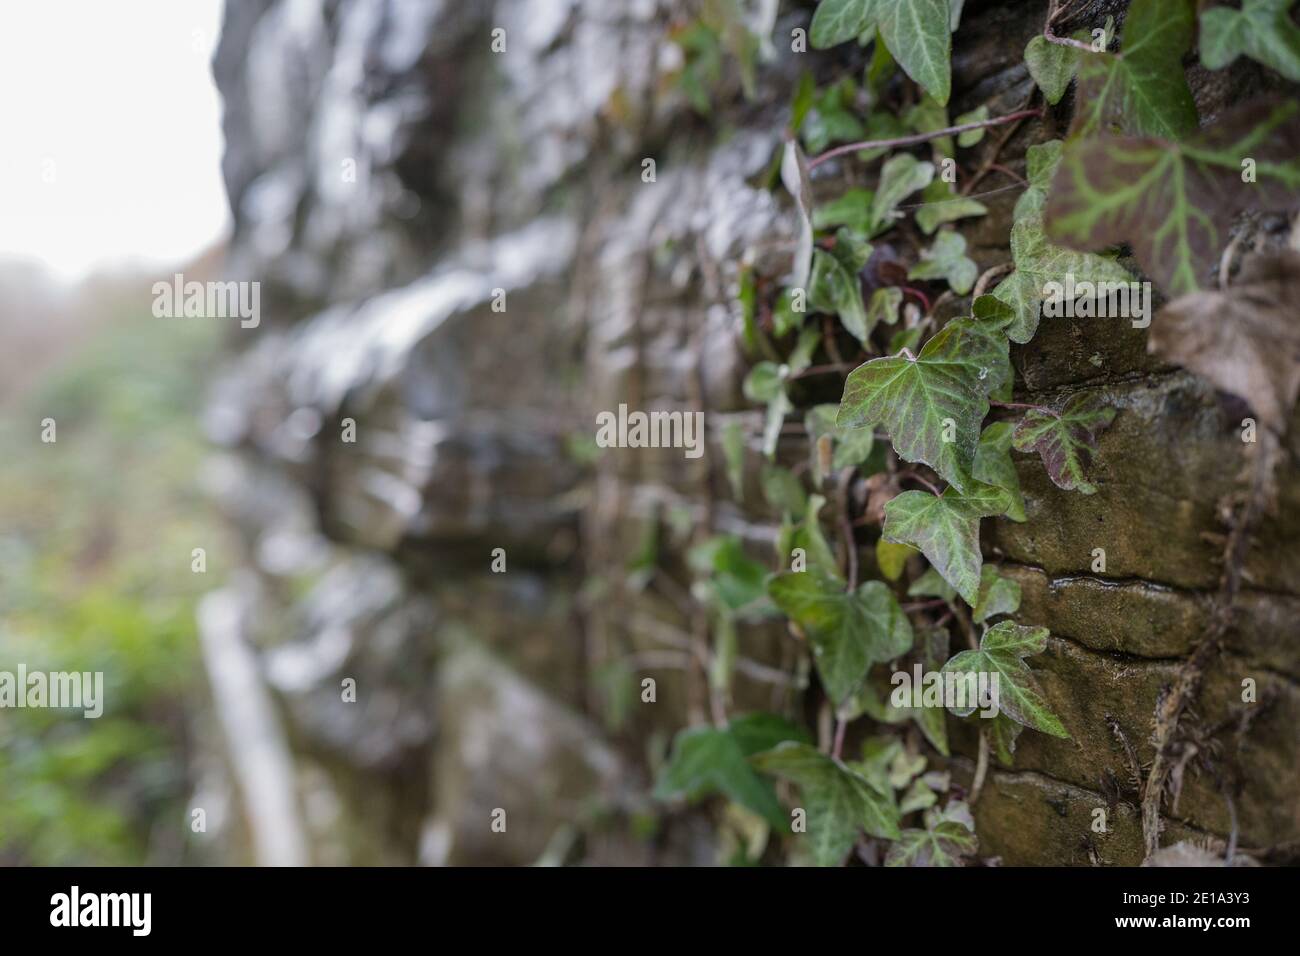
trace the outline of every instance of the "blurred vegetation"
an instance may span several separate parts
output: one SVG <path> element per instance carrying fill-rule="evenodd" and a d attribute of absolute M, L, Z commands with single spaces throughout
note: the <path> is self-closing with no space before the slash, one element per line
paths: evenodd
<path fill-rule="evenodd" d="M 199 596 L 219 583 L 222 531 L 196 480 L 205 448 L 197 421 L 205 376 L 220 333 L 220 322 L 155 319 L 143 295 L 130 304 L 115 306 L 111 321 L 96 323 L 86 342 L 65 348 L 65 357 L 41 381 L 0 408 L 0 583 L 0 670 L 103 671 L 104 713 L 95 720 L 67 710 L 0 709 L 0 864 L 81 864 L 176 863 L 184 859 L 190 775 L 186 703 L 203 687 L 196 639 L 195 606 Z M 191 571 L 191 550 L 207 550 L 207 574 Z M 56 419 L 57 442 L 41 442 L 41 420 Z"/>

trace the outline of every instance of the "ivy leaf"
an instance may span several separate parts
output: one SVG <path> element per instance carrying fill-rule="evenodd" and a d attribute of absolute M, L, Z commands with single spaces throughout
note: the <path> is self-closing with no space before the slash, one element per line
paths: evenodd
<path fill-rule="evenodd" d="M 789 469 L 774 465 L 765 464 L 760 478 L 765 500 L 778 512 L 798 518 L 805 514 L 808 501 L 802 484 L 797 476 Z"/>
<path fill-rule="evenodd" d="M 946 107 L 929 94 L 925 94 L 918 102 L 907 109 L 903 115 L 903 122 L 906 127 L 918 133 L 934 133 L 945 129 L 950 126 Z M 955 145 L 952 135 L 944 135 L 929 140 L 931 148 L 941 156 L 950 158 L 955 156 Z"/>
<path fill-rule="evenodd" d="M 957 194 L 951 183 L 936 178 L 922 193 L 923 204 L 915 213 L 916 222 L 925 234 L 930 235 L 942 224 L 964 218 L 985 215 L 988 211 L 984 205 L 976 200 Z"/>
<path fill-rule="evenodd" d="M 977 623 L 983 623 L 991 617 L 1003 614 L 1013 614 L 1019 608 L 1021 601 L 1021 587 L 1016 581 L 1000 576 L 995 568 L 986 565 L 982 568 L 978 600 L 973 609 L 973 620 Z"/>
<path fill-rule="evenodd" d="M 818 153 L 832 143 L 860 141 L 864 138 L 864 125 L 854 110 L 857 86 L 851 77 L 845 77 L 840 82 L 828 86 L 815 96 L 813 107 L 806 115 L 800 127 L 800 134 L 806 147 L 810 152 Z"/>
<path fill-rule="evenodd" d="M 1024 731 L 1024 726 L 1012 720 L 1000 711 L 986 724 L 994 752 L 1003 765 L 1009 767 L 1013 766 L 1016 743 L 1020 735 Z"/>
<path fill-rule="evenodd" d="M 917 551 L 908 545 L 896 544 L 886 541 L 883 537 L 877 540 L 875 551 L 878 565 L 883 576 L 889 581 L 897 581 L 901 576 L 906 564 L 907 559 Z"/>
<path fill-rule="evenodd" d="M 742 390 L 747 400 L 767 404 L 763 440 L 763 453 L 770 459 L 774 456 L 782 425 L 786 414 L 794 410 L 794 406 L 788 397 L 785 384 L 789 374 L 789 367 L 764 360 L 750 370 L 742 384 Z"/>
<path fill-rule="evenodd" d="M 935 98 L 942 105 L 946 105 L 950 96 L 951 74 L 950 62 L 951 40 L 950 20 L 951 14 L 949 0 L 891 0 L 878 5 L 876 15 L 879 31 L 893 57 L 907 74 Z"/>
<path fill-rule="evenodd" d="M 975 122 L 981 122 L 989 119 L 989 108 L 985 105 L 976 109 L 960 115 L 955 118 L 954 125 L 959 126 Z M 985 128 L 964 131 L 957 135 L 957 146 L 967 148 L 975 145 L 982 140 L 986 133 Z"/>
<path fill-rule="evenodd" d="M 835 558 L 821 530 L 818 513 L 825 504 L 825 498 L 820 495 L 810 495 L 808 501 L 803 520 L 798 526 L 783 526 L 779 537 L 777 549 L 782 563 L 790 562 L 794 549 L 799 548 L 805 552 L 808 572 L 815 571 L 838 580 L 840 576 Z"/>
<path fill-rule="evenodd" d="M 1063 282 L 1067 273 L 1073 273 L 1076 284 L 1086 280 L 1094 283 L 1107 282 L 1131 282 L 1134 278 L 1112 258 L 1053 245 L 1047 241 L 1041 221 L 1035 218 L 1025 218 L 1015 223 L 1011 237 L 1012 256 L 1017 269 L 999 284 L 993 294 L 1015 311 L 1015 319 L 1007 328 L 1007 336 L 1016 343 L 1023 344 L 1031 340 L 1038 327 L 1045 286 L 1048 282 Z"/>
<path fill-rule="evenodd" d="M 910 279 L 944 279 L 958 296 L 967 294 L 974 285 L 978 272 L 975 262 L 965 255 L 966 241 L 962 235 L 954 231 L 945 231 L 936 238 L 930 249 L 922 252 L 922 258 L 908 273 Z"/>
<path fill-rule="evenodd" d="M 816 310 L 837 314 L 846 330 L 865 343 L 871 331 L 862 295 L 859 271 L 870 257 L 871 245 L 856 238 L 849 230 L 842 228 L 837 232 L 835 246 L 829 251 L 819 249 L 814 252 L 808 303 Z"/>
<path fill-rule="evenodd" d="M 1041 216 L 1051 183 L 1061 159 L 1063 143 L 1059 140 L 1053 140 L 1027 148 L 1026 159 L 1028 186 L 1018 199 L 1013 211 L 1013 221 Z"/>
<path fill-rule="evenodd" d="M 835 866 L 842 863 L 855 844 L 860 830 L 877 837 L 896 840 L 899 836 L 898 813 L 891 793 L 882 792 L 864 777 L 840 761 L 821 753 L 807 744 L 787 742 L 751 758 L 753 764 L 761 771 L 782 776 L 795 782 L 801 789 L 807 815 L 807 834 L 810 838 L 813 861 L 820 866 Z"/>
<path fill-rule="evenodd" d="M 1074 77 L 1080 51 L 1075 47 L 1050 42 L 1041 33 L 1030 40 L 1024 51 L 1024 59 L 1030 74 L 1048 102 L 1054 106 L 1060 101 Z"/>
<path fill-rule="evenodd" d="M 840 427 L 886 426 L 896 452 L 907 461 L 925 463 L 960 490 L 966 489 L 979 435 L 979 426 L 988 411 L 987 395 L 1000 386 L 1001 378 L 1009 369 L 1006 338 L 992 326 L 973 320 L 952 321 L 928 341 L 914 360 L 902 355 L 871 359 L 848 375 L 837 420 Z"/>
<path fill-rule="evenodd" d="M 869 233 L 874 225 L 871 210 L 874 193 L 868 189 L 854 188 L 846 191 L 835 199 L 827 201 L 819 205 L 813 214 L 813 224 L 818 229 L 826 229 L 844 226 L 856 233 L 863 234 Z"/>
<path fill-rule="evenodd" d="M 1115 408 L 1102 405 L 1093 395 L 1082 393 L 1071 397 L 1059 414 L 1034 409 L 1027 412 L 1013 433 L 1013 447 L 1022 452 L 1038 452 L 1051 480 L 1063 490 L 1077 490 L 1086 495 L 1094 494 L 1097 488 L 1087 481 L 1085 472 L 1097 447 L 1098 437 L 1112 422 L 1116 414 Z"/>
<path fill-rule="evenodd" d="M 932 597 L 941 599 L 945 601 L 951 601 L 957 596 L 956 592 L 948 582 L 931 566 L 910 585 L 907 594 L 911 597 Z"/>
<path fill-rule="evenodd" d="M 964 803 L 953 801 L 943 810 L 933 806 L 925 813 L 925 829 L 910 828 L 903 831 L 898 841 L 891 845 L 884 862 L 886 867 L 961 867 L 961 857 L 973 855 L 979 847 L 974 830 L 974 822 L 969 810 Z"/>
<path fill-rule="evenodd" d="M 1225 68 L 1243 54 L 1274 70 L 1292 82 L 1300 82 L 1300 30 L 1287 12 L 1295 0 L 1243 0 L 1240 11 L 1224 5 L 1207 10 L 1201 14 L 1199 46 L 1203 65 L 1214 70 Z"/>
<path fill-rule="evenodd" d="M 886 585 L 879 581 L 867 581 L 852 592 L 846 592 L 842 581 L 811 569 L 805 572 L 787 572 L 773 576 L 768 582 L 768 593 L 780 609 L 803 629 L 813 650 L 813 658 L 828 694 L 838 706 L 858 688 L 872 663 L 888 661 L 905 654 L 913 644 L 911 625 Z"/>
<path fill-rule="evenodd" d="M 731 535 L 722 535 L 709 540 L 695 550 L 692 556 L 693 566 L 710 573 L 710 582 L 717 596 L 726 607 L 735 612 L 759 609 L 767 602 L 765 583 L 768 572 L 766 568 L 746 555 L 739 539 Z"/>
<path fill-rule="evenodd" d="M 867 320 L 869 328 L 874 328 L 878 323 L 883 322 L 890 324 L 896 323 L 903 299 L 903 290 L 895 286 L 876 288 L 867 305 Z"/>
<path fill-rule="evenodd" d="M 792 139 L 785 143 L 781 169 L 782 184 L 795 200 L 798 216 L 798 235 L 790 285 L 795 288 L 807 288 L 813 250 L 813 227 L 812 223 L 813 195 L 806 160 L 797 142 Z"/>
<path fill-rule="evenodd" d="M 873 21 L 873 9 L 877 0 L 821 0 L 810 25 L 809 40 L 814 49 L 825 49 L 856 38 L 864 32 Z"/>
<path fill-rule="evenodd" d="M 882 166 L 878 187 L 873 197 L 871 215 L 873 226 L 869 234 L 877 234 L 890 226 L 897 219 L 902 217 L 901 213 L 896 212 L 896 208 L 907 196 L 929 185 L 934 175 L 934 166 L 928 162 L 918 161 L 912 154 L 902 153 L 890 158 Z"/>
<path fill-rule="evenodd" d="M 948 488 L 939 496 L 920 491 L 905 491 L 885 504 L 884 538 L 893 542 L 909 544 L 919 548 L 932 565 L 968 604 L 974 606 L 978 600 L 982 559 L 979 544 L 979 519 L 1005 513 L 1010 501 L 1007 491 L 971 480 L 968 494 L 959 494 L 955 488 Z"/>
<path fill-rule="evenodd" d="M 1125 22 L 1120 56 L 1107 53 L 1081 52 L 1078 65 L 1079 89 L 1076 99 L 1079 104 L 1071 134 L 1086 135 L 1109 132 L 1112 123 L 1120 124 L 1124 132 L 1178 139 L 1196 129 L 1198 120 L 1195 104 L 1184 74 L 1182 60 L 1191 45 L 1195 27 L 1193 0 L 1132 0 Z"/>
<path fill-rule="evenodd" d="M 1128 241 L 1146 273 L 1171 297 L 1198 290 L 1200 277 L 1216 263 L 1233 217 L 1249 206 L 1294 205 L 1300 186 L 1300 100 L 1254 104 L 1180 144 L 1153 139 L 1101 138 L 1070 144 L 1055 177 L 1045 216 L 1053 240 L 1078 248 L 1096 248 Z"/>
<path fill-rule="evenodd" d="M 1060 738 L 1069 738 L 1069 734 L 1044 700 L 1033 673 L 1024 662 L 1023 658 L 1044 652 L 1049 631 L 1043 627 L 1027 627 L 1004 621 L 987 630 L 981 639 L 979 649 L 965 651 L 956 655 L 944 665 L 943 672 L 998 675 L 998 711 L 1020 724 Z M 959 716 L 966 716 L 974 710 L 973 702 L 968 708 L 949 708 Z"/>
<path fill-rule="evenodd" d="M 834 447 L 830 466 L 836 470 L 860 465 L 868 459 L 874 446 L 874 435 L 871 429 L 859 429 L 839 428 L 836 424 L 837 405 L 823 404 L 811 408 L 805 417 L 805 426 L 814 449 L 818 440 L 824 435 L 830 435 Z M 818 485 L 825 476 L 821 473 L 814 453 L 814 475 Z"/>
<path fill-rule="evenodd" d="M 972 474 L 975 479 L 1008 491 L 1010 502 L 1006 515 L 1013 521 L 1022 522 L 1026 520 L 1025 506 L 1018 474 L 1010 455 L 1015 425 L 1010 422 L 995 422 L 987 426 L 982 433 L 976 451 Z"/>
<path fill-rule="evenodd" d="M 1219 388 L 1245 398 L 1262 423 L 1280 433 L 1285 428 L 1300 389 L 1300 322 L 1296 322 L 1296 309 L 1300 299 L 1300 252 L 1285 251 L 1246 259 L 1234 284 L 1228 290 L 1198 292 L 1180 297 L 1160 310 L 1150 332 L 1149 347 L 1155 354 L 1196 371 Z"/>
<path fill-rule="evenodd" d="M 671 757 L 661 770 L 654 795 L 663 801 L 680 795 L 693 801 L 717 791 L 761 816 L 778 831 L 790 832 L 789 821 L 770 783 L 761 778 L 748 761 L 753 754 L 769 750 L 785 741 L 808 742 L 808 736 L 804 730 L 775 715 L 756 713 L 732 718 L 727 728 L 697 727 L 684 730 L 677 735 Z"/>

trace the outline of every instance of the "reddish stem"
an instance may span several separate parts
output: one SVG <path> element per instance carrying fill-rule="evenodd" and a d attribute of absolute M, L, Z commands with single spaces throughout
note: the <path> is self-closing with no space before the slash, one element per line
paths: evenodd
<path fill-rule="evenodd" d="M 933 131 L 889 139 L 864 141 L 842 145 L 829 150 L 809 160 L 807 168 L 811 169 L 837 156 L 865 150 L 909 146 L 960 133 L 1009 123 L 1031 116 L 1042 116 L 1042 109 L 1037 109 L 1019 111 L 999 117 L 959 125 Z"/>

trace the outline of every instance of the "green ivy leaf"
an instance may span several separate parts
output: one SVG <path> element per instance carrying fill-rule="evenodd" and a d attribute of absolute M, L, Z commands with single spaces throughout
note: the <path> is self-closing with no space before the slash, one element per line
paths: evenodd
<path fill-rule="evenodd" d="M 789 373 L 789 367 L 768 361 L 757 363 L 750 371 L 742 384 L 742 390 L 747 400 L 767 404 L 763 441 L 763 453 L 770 459 L 774 456 L 782 425 L 786 414 L 795 409 L 786 392 L 785 383 Z"/>
<path fill-rule="evenodd" d="M 988 211 L 984 205 L 978 201 L 958 194 L 951 183 L 936 178 L 922 193 L 923 204 L 915 213 L 916 222 L 925 234 L 930 235 L 942 224 L 964 218 L 985 215 Z"/>
<path fill-rule="evenodd" d="M 805 552 L 808 572 L 815 571 L 839 580 L 840 576 L 834 555 L 821 530 L 819 519 L 820 510 L 826 504 L 823 496 L 814 494 L 809 496 L 802 523 L 796 526 L 783 526 L 777 545 L 778 555 L 783 565 L 791 565 L 793 549 L 800 548 Z"/>
<path fill-rule="evenodd" d="M 1058 415 L 1035 409 L 1028 411 L 1015 430 L 1013 437 L 1014 448 L 1022 452 L 1038 452 L 1051 480 L 1063 490 L 1077 490 L 1086 495 L 1094 494 L 1097 488 L 1086 480 L 1086 470 L 1097 447 L 1098 437 L 1112 422 L 1116 414 L 1115 408 L 1103 406 L 1097 398 L 1083 392 L 1072 397 Z"/>
<path fill-rule="evenodd" d="M 909 597 L 932 597 L 941 599 L 949 602 L 956 598 L 956 592 L 935 568 L 929 567 L 909 587 L 907 593 Z"/>
<path fill-rule="evenodd" d="M 950 96 L 951 75 L 950 60 L 951 40 L 949 0 L 892 0 L 880 4 L 876 12 L 878 28 L 890 52 L 905 72 L 928 92 L 942 105 L 946 105 Z"/>
<path fill-rule="evenodd" d="M 871 210 L 874 193 L 868 189 L 854 188 L 846 191 L 841 195 L 818 206 L 813 215 L 813 224 L 818 229 L 828 229 L 843 226 L 858 234 L 868 234 L 874 226 Z"/>
<path fill-rule="evenodd" d="M 807 815 L 807 835 L 810 839 L 813 861 L 820 866 L 839 866 L 856 843 L 860 829 L 876 837 L 896 839 L 900 836 L 897 810 L 891 793 L 882 792 L 864 777 L 840 761 L 821 753 L 807 744 L 787 742 L 751 758 L 754 765 L 761 771 L 782 776 L 795 782 L 801 789 Z"/>
<path fill-rule="evenodd" d="M 1180 144 L 1153 139 L 1120 139 L 1107 137 L 1070 144 L 1056 174 L 1045 216 L 1053 240 L 1078 248 L 1095 248 L 1128 241 L 1146 273 L 1172 298 L 1198 290 L 1200 277 L 1215 265 L 1233 217 L 1245 208 L 1292 205 L 1300 188 L 1300 100 L 1253 104 Z M 1248 159 L 1255 175 L 1245 182 Z"/>
<path fill-rule="evenodd" d="M 1020 724 L 1060 738 L 1069 738 L 1069 734 L 1044 700 L 1033 673 L 1024 662 L 1023 658 L 1044 652 L 1049 631 L 1043 627 L 1027 627 L 1004 621 L 987 630 L 981 639 L 979 649 L 960 652 L 943 666 L 943 672 L 998 674 L 998 711 Z M 974 703 L 965 709 L 951 708 L 959 716 L 966 716 L 974 710 Z"/>
<path fill-rule="evenodd" d="M 1073 274 L 1076 284 L 1085 280 L 1093 282 L 1131 282 L 1134 278 L 1112 258 L 1053 245 L 1047 241 L 1041 221 L 1035 218 L 1026 218 L 1014 223 L 1010 242 L 1016 270 L 999 284 L 993 294 L 1015 311 L 1015 319 L 1007 328 L 1007 335 L 1012 341 L 1022 344 L 1031 340 L 1038 327 L 1045 286 L 1048 282 L 1063 282 L 1067 272 Z"/>
<path fill-rule="evenodd" d="M 875 235 L 887 228 L 897 219 L 902 217 L 902 213 L 896 212 L 896 208 L 906 197 L 930 184 L 934 175 L 934 166 L 928 162 L 919 161 L 910 154 L 902 153 L 890 158 L 882 166 L 878 188 L 873 197 L 871 217 L 873 225 L 870 234 Z"/>
<path fill-rule="evenodd" d="M 1024 51 L 1024 59 L 1030 74 L 1048 102 L 1054 105 L 1060 101 L 1074 77 L 1080 52 L 1078 48 L 1050 42 L 1042 35 L 1037 35 L 1030 40 Z"/>
<path fill-rule="evenodd" d="M 867 305 L 867 320 L 869 328 L 873 328 L 879 323 L 893 324 L 897 322 L 899 310 L 903 301 L 903 290 L 895 286 L 889 286 L 875 289 Z"/>
<path fill-rule="evenodd" d="M 1224 69 L 1242 54 L 1274 70 L 1292 82 L 1300 82 L 1300 30 L 1287 12 L 1295 0 L 1243 0 L 1241 10 L 1219 5 L 1201 13 L 1199 46 L 1202 64 L 1212 70 Z"/>
<path fill-rule="evenodd" d="M 1011 501 L 1006 514 L 1013 521 L 1022 522 L 1026 520 L 1025 504 L 1017 471 L 1010 455 L 1015 425 L 1009 422 L 995 422 L 987 426 L 981 434 L 971 475 L 978 480 L 1003 489 L 1008 492 Z"/>
<path fill-rule="evenodd" d="M 1079 88 L 1076 99 L 1079 104 L 1072 134 L 1085 135 L 1108 132 L 1113 122 L 1126 132 L 1177 139 L 1195 130 L 1198 122 L 1195 104 L 1184 74 L 1182 59 L 1191 46 L 1195 25 L 1193 0 L 1132 0 L 1125 22 L 1121 54 L 1081 52 L 1078 66 Z"/>
<path fill-rule="evenodd" d="M 778 831 L 790 832 L 789 819 L 780 804 L 770 783 L 759 776 L 749 762 L 750 756 L 773 748 L 786 741 L 807 743 L 808 735 L 804 730 L 775 715 L 756 713 L 732 718 L 726 729 L 700 727 L 683 730 L 677 735 L 671 757 L 661 770 L 654 795 L 663 800 L 681 796 L 693 801 L 717 791 L 762 817 Z"/>
<path fill-rule="evenodd" d="M 985 105 L 956 117 L 953 125 L 958 126 L 976 122 L 982 122 L 989 119 L 989 108 Z M 964 148 L 974 146 L 982 140 L 986 133 L 986 127 L 977 129 L 965 131 L 957 135 L 957 146 Z"/>
<path fill-rule="evenodd" d="M 812 274 L 809 291 L 809 304 L 815 310 L 837 314 L 846 330 L 865 343 L 871 331 L 862 295 L 859 271 L 870 257 L 871 245 L 855 237 L 849 230 L 841 228 L 836 235 L 836 243 L 830 251 L 819 249 L 814 252 Z"/>
<path fill-rule="evenodd" d="M 974 830 L 974 821 L 967 806 L 959 801 L 953 801 L 943 810 L 933 806 L 925 813 L 925 829 L 910 828 L 903 831 L 898 841 L 891 845 L 884 862 L 886 867 L 961 867 L 961 857 L 973 855 L 978 850 L 978 843 Z"/>
<path fill-rule="evenodd" d="M 1061 159 L 1063 143 L 1059 140 L 1053 140 L 1027 148 L 1026 159 L 1028 186 L 1018 199 L 1013 211 L 1013 220 L 1017 222 L 1022 219 L 1041 217 L 1047 198 L 1051 183 Z"/>
<path fill-rule="evenodd" d="M 807 150 L 815 154 L 835 143 L 860 141 L 864 138 L 865 128 L 854 108 L 857 86 L 851 77 L 846 77 L 838 83 L 832 84 L 815 95 L 812 107 L 806 114 L 800 128 L 800 135 Z"/>
<path fill-rule="evenodd" d="M 982 568 L 978 600 L 973 609 L 973 620 L 977 623 L 982 623 L 992 617 L 1003 614 L 1013 614 L 1019 608 L 1021 601 L 1021 587 L 1016 581 L 1000 576 L 996 568 L 986 565 Z"/>
<path fill-rule="evenodd" d="M 978 274 L 976 263 L 965 255 L 966 240 L 959 232 L 946 231 L 938 235 L 930 249 L 921 252 L 921 260 L 908 273 L 910 279 L 944 279 L 958 296 L 967 294 L 973 286 Z"/>
<path fill-rule="evenodd" d="M 920 549 L 933 566 L 967 603 L 974 607 L 978 600 L 982 559 L 979 544 L 979 519 L 1004 514 L 1011 500 L 1005 490 L 971 480 L 968 494 L 959 494 L 955 488 L 949 488 L 940 496 L 920 491 L 906 491 L 886 503 L 883 535 L 890 541 L 912 545 Z"/>
<path fill-rule="evenodd" d="M 802 484 L 797 476 L 789 469 L 766 463 L 761 474 L 761 482 L 765 500 L 778 512 L 798 518 L 802 517 L 806 512 L 808 500 Z"/>
<path fill-rule="evenodd" d="M 903 123 L 909 129 L 918 133 L 931 133 L 946 129 L 950 126 L 946 107 L 928 93 L 923 95 L 919 102 L 907 108 L 903 115 Z M 955 156 L 955 144 L 952 135 L 945 135 L 929 140 L 930 147 L 942 157 L 951 158 Z"/>
<path fill-rule="evenodd" d="M 896 544 L 886 541 L 883 537 L 877 540 L 875 551 L 878 565 L 883 576 L 889 581 L 897 581 L 901 576 L 905 568 L 907 559 L 917 551 L 908 545 Z"/>
<path fill-rule="evenodd" d="M 848 467 L 857 467 L 867 460 L 874 446 L 874 435 L 871 429 L 859 429 L 841 428 L 836 425 L 837 406 L 833 404 L 823 404 L 811 408 L 804 419 L 810 442 L 814 447 L 814 475 L 818 485 L 825 476 L 820 474 L 816 460 L 815 447 L 819 437 L 830 434 L 833 443 L 832 468 L 837 470 Z"/>
<path fill-rule="evenodd" d="M 879 581 L 865 582 L 852 592 L 846 592 L 842 581 L 811 569 L 805 572 L 787 572 L 770 577 L 767 586 L 768 594 L 780 609 L 804 630 L 812 647 L 814 662 L 830 697 L 838 706 L 857 690 L 872 663 L 888 661 L 905 654 L 911 647 L 913 639 L 911 625 L 886 585 Z"/>
<path fill-rule="evenodd" d="M 848 375 L 837 420 L 840 427 L 862 427 L 883 424 L 889 433 L 896 452 L 907 461 L 925 463 L 960 490 L 966 489 L 979 435 L 979 427 L 988 410 L 987 395 L 998 388 L 1010 370 L 1006 338 L 992 325 L 969 319 L 950 322 L 927 342 L 915 360 L 902 356 L 891 356 L 870 360 Z"/>
<path fill-rule="evenodd" d="M 710 574 L 710 581 L 717 596 L 726 607 L 736 612 L 757 610 L 767 602 L 766 586 L 767 568 L 747 556 L 738 538 L 730 535 L 722 535 L 709 540 L 695 550 L 692 556 L 692 563 L 701 570 L 707 569 Z"/>
<path fill-rule="evenodd" d="M 1015 749 L 1018 738 L 1024 729 L 1023 725 L 1012 720 L 1002 713 L 998 713 L 983 726 L 987 726 L 993 750 L 1001 763 L 1005 766 L 1009 767 L 1013 766 Z"/>
<path fill-rule="evenodd" d="M 873 23 L 873 10 L 877 0 L 821 0 L 810 25 L 809 40 L 814 49 L 825 49 L 856 38 Z"/>

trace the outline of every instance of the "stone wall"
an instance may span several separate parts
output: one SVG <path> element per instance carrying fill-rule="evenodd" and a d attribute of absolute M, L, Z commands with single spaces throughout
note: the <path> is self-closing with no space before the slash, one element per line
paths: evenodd
<path fill-rule="evenodd" d="M 680 0 L 316 0 L 231 0 L 214 69 L 225 100 L 226 174 L 236 225 L 228 271 L 264 283 L 262 327 L 241 331 L 209 408 L 210 486 L 246 546 L 233 581 L 206 600 L 200 620 L 235 813 L 226 822 L 228 860 L 331 863 L 715 862 L 709 814 L 657 806 L 647 797 L 654 765 L 675 730 L 710 717 L 698 667 L 681 665 L 709 628 L 689 596 L 686 550 L 714 532 L 734 533 L 767 563 L 778 522 L 758 491 L 760 415 L 739 392 L 746 367 L 734 302 L 738 264 L 778 277 L 789 266 L 794 220 L 785 194 L 766 188 L 797 78 L 807 68 L 823 80 L 863 64 L 853 44 L 824 54 L 789 53 L 790 28 L 806 25 L 812 9 L 783 2 L 752 100 L 728 70 L 705 120 L 666 79 L 675 49 L 666 36 L 695 13 Z M 1033 664 L 1073 740 L 1023 734 L 1014 771 L 994 767 L 977 808 L 981 853 L 1011 863 L 1137 864 L 1144 854 L 1132 762 L 1149 763 L 1155 701 L 1205 631 L 1218 581 L 1217 508 L 1245 463 L 1240 404 L 1188 373 L 1150 360 L 1140 330 L 1046 320 L 1035 341 L 1014 351 L 1021 402 L 1096 390 L 1121 410 L 1098 455 L 1096 496 L 1061 493 L 1028 457 L 1018 463 L 1030 520 L 985 523 L 986 551 L 1024 586 L 1022 621 L 1051 627 L 1050 649 Z M 1190 767 L 1164 840 L 1229 833 L 1231 790 L 1241 846 L 1284 853 L 1300 841 L 1297 720 L 1300 716 L 1300 545 L 1293 436 L 1278 474 L 1284 500 L 1258 533 L 1233 630 L 1196 706 L 1194 726 L 1209 728 L 1238 714 L 1242 676 L 1258 680 L 1261 702 L 1247 731 L 1208 740 L 1222 779 Z M 1018 108 L 1031 89 L 1020 51 L 1041 25 L 1042 4 L 970 1 L 955 42 L 952 116 L 986 102 L 994 115 Z M 597 411 L 629 407 L 704 409 L 709 453 L 694 461 L 671 448 L 586 456 L 572 436 L 591 436 Z M 746 628 L 732 706 L 802 712 L 808 701 L 765 668 L 794 671 L 801 652 L 780 627 Z M 987 197 L 991 213 L 965 231 L 981 270 L 1005 261 L 1014 189 Z M 1260 81 L 1245 68 L 1192 76 L 1204 118 Z M 728 420 L 748 427 L 745 494 L 737 502 L 723 473 L 719 434 Z M 1003 148 L 1001 162 L 1023 172 L 1024 148 L 1065 130 L 1070 97 L 1041 124 L 1026 124 Z M 659 682 L 656 704 L 621 703 L 628 684 L 649 673 Z M 628 573 L 654 535 L 660 569 L 648 583 Z M 959 744 L 953 767 L 967 780 L 975 745 L 951 722 Z M 841 191 L 861 170 L 832 166 L 818 188 Z M 796 394 L 801 403 L 838 400 L 836 382 Z M 1124 3 L 1092 3 L 1080 23 L 1123 11 Z M 1111 833 L 1089 831 L 1094 807 L 1110 806 Z M 507 811 L 508 837 L 490 830 L 494 809 Z M 1094 547 L 1106 548 L 1107 572 L 1090 571 Z M 355 679 L 356 703 L 341 703 L 341 684 Z M 495 27 L 505 29 L 506 51 L 490 51 Z M 496 548 L 506 552 L 507 573 L 490 570 Z M 656 160 L 655 182 L 642 181 L 644 158 Z"/>

